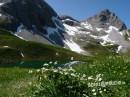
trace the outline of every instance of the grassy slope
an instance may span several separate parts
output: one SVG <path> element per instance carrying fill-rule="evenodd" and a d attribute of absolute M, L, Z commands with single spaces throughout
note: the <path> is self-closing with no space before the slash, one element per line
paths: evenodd
<path fill-rule="evenodd" d="M 1 63 L 3 62 L 4 64 L 5 60 L 9 60 L 7 61 L 10 62 L 14 61 L 14 62 L 22 60 L 70 60 L 70 57 L 74 56 L 76 60 L 78 60 L 82 58 L 83 56 L 80 55 L 71 51 L 61 48 L 57 46 L 58 47 L 54 46 L 51 46 L 43 44 L 27 41 L 22 40 L 10 34 L 8 31 L 0 30 L 0 57 Z M 23 58 L 22 59 L 21 52 L 23 53 L 25 57 Z M 9 48 L 3 48 L 3 46 L 9 46 Z M 57 57 L 56 54 L 56 53 L 58 53 Z M 16 59 L 17 60 L 12 60 L 12 59 Z"/>
<path fill-rule="evenodd" d="M 94 62 L 81 64 L 75 66 L 73 67 L 77 70 L 76 71 L 82 74 L 86 74 L 88 78 L 90 76 L 94 77 L 98 74 L 103 74 L 102 80 L 107 82 L 108 81 L 125 81 L 126 83 L 125 85 L 121 85 L 109 86 L 105 87 L 106 91 L 105 93 L 104 91 L 102 95 L 96 97 L 100 97 L 130 97 L 130 93 L 129 95 L 130 89 L 130 73 L 129 75 L 130 67 L 130 62 L 128 58 L 127 57 L 113 56 L 108 56 L 110 57 L 102 58 L 98 58 L 94 59 Z M 25 93 L 30 91 L 28 85 L 29 87 L 29 82 L 34 81 L 35 81 L 35 79 L 36 75 L 32 75 L 28 74 L 28 70 L 30 69 L 14 68 L 0 68 L 0 96 L 5 97 L 20 97 L 20 95 L 25 94 Z M 89 96 L 91 97 L 95 97 L 96 96 Z M 97 87 L 93 88 L 96 89 L 97 89 Z M 112 95 L 114 96 L 109 96 Z M 30 96 L 25 96 L 28 97 Z M 45 84 L 47 84 L 46 82 Z"/>

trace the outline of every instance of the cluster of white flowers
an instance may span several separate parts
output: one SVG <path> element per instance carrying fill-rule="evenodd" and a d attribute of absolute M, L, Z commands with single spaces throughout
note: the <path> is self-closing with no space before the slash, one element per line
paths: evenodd
<path fill-rule="evenodd" d="M 46 68 L 51 64 L 55 64 L 53 63 L 57 64 L 57 61 L 53 62 L 51 61 L 48 63 L 44 63 L 43 66 L 45 66 L 40 69 L 37 69 L 36 72 L 42 74 L 42 77 L 41 78 L 38 79 L 42 79 L 43 76 L 44 78 L 48 78 L 48 75 L 45 73 L 49 71 L 49 72 L 54 73 L 55 76 L 55 73 L 58 73 L 64 76 L 67 76 L 65 75 L 72 77 L 70 78 L 75 78 L 82 82 L 85 82 L 88 86 L 89 87 L 90 87 L 92 95 L 95 96 L 99 93 L 102 94 L 104 92 L 106 92 L 105 86 L 102 86 L 105 84 L 102 84 L 98 85 L 93 83 L 101 83 L 105 82 L 103 80 L 103 76 L 105 75 L 101 74 L 93 75 L 89 75 L 89 76 L 85 74 L 77 73 L 76 70 L 71 67 L 65 68 L 57 67 L 59 68 L 52 68 L 54 67 Z M 82 95 L 85 97 L 89 97 L 88 95 L 84 94 Z M 74 86 L 69 85 L 68 88 L 72 88 Z M 33 73 L 33 71 L 31 70 L 29 70 L 29 73 Z"/>
<path fill-rule="evenodd" d="M 100 82 L 102 81 L 103 74 L 98 74 L 95 76 L 88 76 L 85 74 L 78 73 L 75 71 L 76 70 L 71 67 L 67 68 L 62 68 L 60 67 L 56 68 L 52 68 L 48 69 L 45 67 L 42 68 L 35 71 L 39 72 L 43 72 L 50 71 L 54 73 L 58 73 L 64 75 L 68 75 L 72 77 L 78 78 L 80 82 L 81 81 L 86 81 L 86 85 L 89 81 Z M 93 95 L 96 95 L 96 93 L 95 89 L 92 89 Z M 45 63 L 44 66 L 48 66 L 49 65 Z M 102 93 L 101 89 L 99 92 Z M 89 83 L 88 86 L 90 86 Z"/>
<path fill-rule="evenodd" d="M 30 69 L 28 73 L 30 74 L 33 73 L 32 69 L 31 71 Z"/>

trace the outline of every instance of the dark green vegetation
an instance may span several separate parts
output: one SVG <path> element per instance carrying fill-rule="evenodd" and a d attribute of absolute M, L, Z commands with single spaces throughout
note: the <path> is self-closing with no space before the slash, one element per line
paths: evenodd
<path fill-rule="evenodd" d="M 78 54 L 68 50 L 62 48 L 57 46 L 58 47 L 54 46 L 51 46 L 47 45 L 34 42 L 26 41 L 20 39 L 11 34 L 10 33 L 10 32 L 4 30 L 0 30 L 0 64 L 11 63 L 15 63 L 21 61 L 30 61 L 32 60 L 39 61 L 43 60 L 41 61 L 47 60 L 45 61 L 54 60 L 59 60 L 61 61 L 70 60 L 70 57 L 74 57 L 75 60 L 78 60 L 83 59 L 84 56 Z M 22 53 L 24 56 L 24 57 L 21 55 Z M 7 46 L 9 47 L 6 47 Z"/>

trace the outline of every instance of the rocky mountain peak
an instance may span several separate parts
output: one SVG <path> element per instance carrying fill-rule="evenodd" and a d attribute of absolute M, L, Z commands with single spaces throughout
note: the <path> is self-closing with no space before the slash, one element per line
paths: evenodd
<path fill-rule="evenodd" d="M 108 9 L 106 9 L 102 11 L 101 10 L 100 14 L 107 15 L 105 16 L 112 14 L 114 14 Z"/>
<path fill-rule="evenodd" d="M 108 28 L 110 25 L 115 27 L 119 29 L 120 31 L 125 30 L 127 29 L 126 25 L 122 22 L 122 19 L 121 21 L 119 17 L 115 15 L 116 14 L 107 9 L 106 9 L 102 11 L 98 14 L 94 16 L 89 18 L 87 21 L 91 24 L 93 24 L 91 25 L 99 28 Z"/>
<path fill-rule="evenodd" d="M 60 17 L 63 22 L 63 23 L 67 24 L 71 26 L 74 26 L 79 25 L 79 21 L 75 19 L 70 16 L 64 15 L 60 16 Z"/>
<path fill-rule="evenodd" d="M 33 41 L 52 44 L 57 44 L 61 46 L 65 45 L 64 44 L 62 40 L 63 36 L 62 33 L 64 29 L 64 27 L 62 24 L 62 22 L 56 12 L 43 0 L 0 0 L 0 28 L 2 28 L 11 31 L 16 35 L 22 37 L 23 39 Z"/>

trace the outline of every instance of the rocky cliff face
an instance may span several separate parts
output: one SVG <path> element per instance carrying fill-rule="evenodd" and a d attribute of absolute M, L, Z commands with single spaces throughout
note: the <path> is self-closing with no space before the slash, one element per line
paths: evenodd
<path fill-rule="evenodd" d="M 125 30 L 127 29 L 126 25 L 117 17 L 119 16 L 114 15 L 116 14 L 112 12 L 107 9 L 100 12 L 100 13 L 92 17 L 91 17 L 87 20 L 88 22 L 89 23 L 93 26 L 101 28 L 108 28 L 109 26 L 113 26 L 119 29 L 120 31 Z"/>
<path fill-rule="evenodd" d="M 63 40 L 63 36 L 62 34 L 64 30 L 64 28 L 61 21 L 60 20 L 58 15 L 57 14 L 45 1 L 41 0 L 0 0 L 0 27 L 11 31 L 17 36 L 21 37 L 22 39 L 34 41 L 45 43 L 53 44 L 62 46 L 64 45 Z"/>

